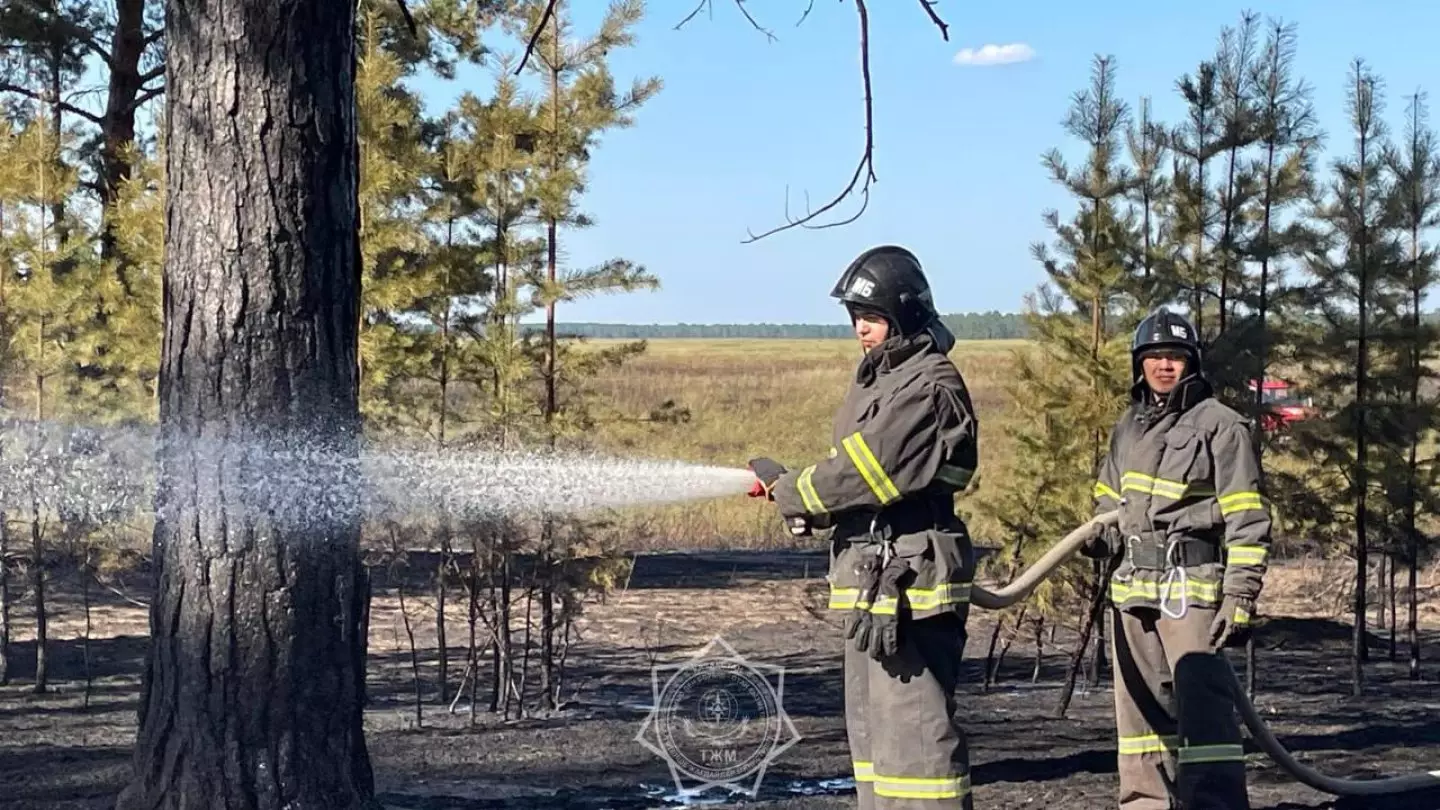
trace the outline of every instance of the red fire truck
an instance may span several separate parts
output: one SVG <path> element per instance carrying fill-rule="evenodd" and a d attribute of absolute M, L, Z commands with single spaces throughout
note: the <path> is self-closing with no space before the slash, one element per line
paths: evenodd
<path fill-rule="evenodd" d="M 1261 400 L 1262 410 L 1260 418 L 1262 429 L 1268 432 L 1281 430 L 1296 422 L 1303 421 L 1315 415 L 1313 397 L 1299 395 L 1294 385 L 1285 380 L 1270 378 L 1261 382 Z M 1247 385 L 1252 395 L 1256 389 L 1256 380 L 1251 379 Z"/>

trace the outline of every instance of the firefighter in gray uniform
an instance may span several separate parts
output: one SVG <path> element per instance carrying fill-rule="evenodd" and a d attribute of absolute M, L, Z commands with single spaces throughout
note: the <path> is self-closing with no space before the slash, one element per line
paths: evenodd
<path fill-rule="evenodd" d="M 966 488 L 977 466 L 977 422 L 965 382 L 947 355 L 955 340 L 939 319 L 925 275 L 916 257 L 901 247 L 881 246 L 862 253 L 845 271 L 831 293 L 846 305 L 865 354 L 833 423 L 833 445 L 826 459 L 792 471 L 767 458 L 749 463 L 759 480 L 757 495 L 769 495 L 791 527 L 831 529 L 830 606 L 845 618 L 844 693 L 847 729 L 860 808 L 947 810 L 971 809 L 967 736 L 954 720 L 955 693 L 965 641 L 974 555 L 965 525 L 955 514 L 954 495 Z"/>
<path fill-rule="evenodd" d="M 1120 807 L 1126 810 L 1161 810 L 1177 806 L 1192 810 L 1247 810 L 1248 804 L 1241 735 L 1233 711 L 1213 711 L 1216 686 L 1185 680 L 1187 655 L 1223 655 L 1223 648 L 1242 643 L 1261 588 L 1271 542 L 1271 512 L 1261 493 L 1259 461 L 1249 420 L 1217 400 L 1202 371 L 1202 352 L 1193 326 L 1183 317 L 1161 307 L 1142 320 L 1132 338 L 1132 404 L 1116 425 L 1094 489 L 1098 511 L 1120 509 L 1118 526 L 1093 538 L 1085 553 L 1099 557 L 1121 555 L 1110 584 Z M 1187 686 L 1177 690 L 1177 682 L 1198 688 L 1211 699 L 1209 711 L 1186 710 Z M 1223 694 L 1219 706 L 1234 708 Z"/>

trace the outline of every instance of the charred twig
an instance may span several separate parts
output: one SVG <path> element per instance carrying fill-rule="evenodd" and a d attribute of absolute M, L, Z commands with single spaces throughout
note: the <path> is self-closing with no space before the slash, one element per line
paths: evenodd
<path fill-rule="evenodd" d="M 539 21 L 528 42 L 521 60 L 515 71 L 515 75 L 520 75 L 533 52 L 539 39 L 547 24 L 554 15 L 559 0 L 548 0 Z"/>

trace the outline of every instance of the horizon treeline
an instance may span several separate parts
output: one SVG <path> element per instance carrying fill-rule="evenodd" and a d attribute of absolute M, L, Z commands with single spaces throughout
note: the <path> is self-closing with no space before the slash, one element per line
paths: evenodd
<path fill-rule="evenodd" d="M 1009 550 L 994 562 L 1015 567 L 1040 555 L 1046 539 L 1061 536 L 1092 513 L 1095 472 L 1134 383 L 1128 349 L 1132 330 L 1146 313 L 1165 305 L 1187 316 L 1200 331 L 1217 397 L 1254 421 L 1279 554 L 1312 553 L 1354 561 L 1354 574 L 1345 591 L 1354 623 L 1351 684 L 1358 695 L 1372 644 L 1366 622 L 1388 635 L 1388 656 L 1397 657 L 1398 635 L 1409 636 L 1410 678 L 1420 677 L 1416 571 L 1435 545 L 1437 389 L 1434 380 L 1436 324 L 1426 304 L 1436 280 L 1434 230 L 1440 216 L 1440 156 L 1423 88 L 1392 92 L 1362 57 L 1322 75 L 1301 76 L 1295 66 L 1302 39 L 1294 23 L 1245 12 L 1207 48 L 1196 47 L 1194 69 L 1169 80 L 1125 73 L 1123 57 L 1095 55 L 1088 84 L 1077 89 L 1061 119 L 1067 145 L 1041 156 L 1046 172 L 1073 200 L 1072 210 L 1043 212 L 1052 237 L 1032 250 L 1047 279 L 1027 300 L 1027 329 L 1039 350 L 1017 353 L 1015 450 L 1006 469 L 981 471 L 986 481 L 972 508 L 978 518 L 1009 536 Z M 1013 616 L 1012 638 L 1022 623 L 1093 617 L 1095 572 L 1078 561 Z M 1277 427 L 1254 380 L 1277 376 L 1295 382 L 1314 407 L 1309 419 Z M 1311 100 L 1316 81 L 1346 88 L 1343 116 L 1321 122 Z M 1178 98 L 1184 110 L 1175 120 L 1159 120 L 1151 111 L 1160 97 Z M 1097 679 L 1103 644 L 1097 632 L 1090 678 Z"/>

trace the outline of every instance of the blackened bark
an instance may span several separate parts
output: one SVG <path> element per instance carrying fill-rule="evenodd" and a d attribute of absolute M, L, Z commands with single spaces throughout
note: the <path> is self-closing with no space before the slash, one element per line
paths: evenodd
<path fill-rule="evenodd" d="M 167 0 L 165 329 L 160 377 L 161 473 L 154 543 L 157 577 L 150 618 L 152 641 L 144 673 L 132 778 L 118 799 L 119 810 L 189 808 L 209 810 L 332 810 L 365 807 L 375 792 L 362 729 L 367 582 L 358 556 L 359 518 L 350 481 L 316 492 L 354 460 L 358 422 L 357 333 L 360 274 L 357 216 L 357 140 L 354 103 L 354 4 L 345 0 Z M 252 451 L 278 445 L 292 451 L 318 451 L 303 469 L 282 456 Z"/>

